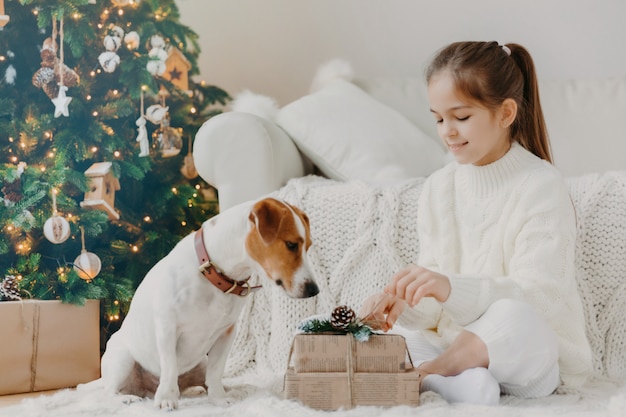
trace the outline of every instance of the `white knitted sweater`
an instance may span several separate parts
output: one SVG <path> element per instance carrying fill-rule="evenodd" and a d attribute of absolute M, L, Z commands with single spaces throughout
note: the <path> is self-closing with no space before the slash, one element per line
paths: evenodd
<path fill-rule="evenodd" d="M 237 333 L 228 361 L 225 376 L 256 384 L 265 372 L 277 377 L 284 373 L 297 322 L 316 314 L 328 314 L 336 305 L 346 304 L 358 310 L 364 298 L 382 289 L 392 273 L 408 263 L 418 263 L 420 245 L 417 231 L 418 203 L 424 180 L 419 178 L 401 184 L 380 188 L 357 182 L 338 182 L 313 176 L 293 180 L 274 194 L 304 209 L 310 217 L 313 245 L 308 253 L 321 293 L 312 299 L 295 300 L 288 297 L 274 285 L 269 285 L 249 298 L 238 324 Z M 568 179 L 568 185 L 577 213 L 576 276 L 584 306 L 587 335 L 592 349 L 594 370 L 599 374 L 626 381 L 626 218 L 626 171 Z"/>
<path fill-rule="evenodd" d="M 402 323 L 425 329 L 436 329 L 439 341 L 444 348 L 458 335 L 464 326 L 476 320 L 498 299 L 509 298 L 526 301 L 546 320 L 558 336 L 560 348 L 559 363 L 562 380 L 568 385 L 580 386 L 591 373 L 591 351 L 585 335 L 585 320 L 574 274 L 576 226 L 574 208 L 561 175 L 553 166 L 537 157 L 515 142 L 507 154 L 498 160 L 485 166 L 449 164 L 426 179 L 418 207 L 418 227 L 421 244 L 419 265 L 444 274 L 450 278 L 451 294 L 445 303 L 421 303 L 414 309 L 406 309 Z"/>

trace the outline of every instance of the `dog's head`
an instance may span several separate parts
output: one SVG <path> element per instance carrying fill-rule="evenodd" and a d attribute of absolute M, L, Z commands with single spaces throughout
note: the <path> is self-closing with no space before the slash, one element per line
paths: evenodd
<path fill-rule="evenodd" d="M 283 288 L 288 295 L 294 298 L 307 298 L 317 295 L 319 290 L 309 271 L 307 259 L 307 251 L 311 244 L 309 220 L 306 214 L 300 209 L 285 202 L 270 198 L 266 198 L 255 203 L 249 215 L 251 229 L 246 239 L 246 248 L 251 258 L 259 264 L 270 279 Z"/>

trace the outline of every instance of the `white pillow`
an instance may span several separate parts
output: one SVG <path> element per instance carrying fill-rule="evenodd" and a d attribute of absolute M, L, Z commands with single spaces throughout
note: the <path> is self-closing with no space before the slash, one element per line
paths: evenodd
<path fill-rule="evenodd" d="M 334 79 L 321 90 L 292 102 L 279 110 L 276 121 L 292 138 L 302 153 L 306 156 L 329 178 L 337 180 L 360 180 L 379 185 L 410 178 L 427 176 L 444 164 L 444 150 L 435 139 L 430 138 L 395 110 L 377 101 L 355 85 L 343 79 Z"/>

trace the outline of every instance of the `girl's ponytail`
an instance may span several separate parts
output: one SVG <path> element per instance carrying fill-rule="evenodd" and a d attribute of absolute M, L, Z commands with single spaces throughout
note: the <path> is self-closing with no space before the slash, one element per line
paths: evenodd
<path fill-rule="evenodd" d="M 541 106 L 539 94 L 539 90 L 535 67 L 532 58 L 526 49 L 520 45 L 516 44 L 508 44 L 506 45 L 511 51 L 511 57 L 515 62 L 520 70 L 524 79 L 523 96 L 524 104 L 522 108 L 522 113 L 518 119 L 519 121 L 513 129 L 517 128 L 516 132 L 512 131 L 512 137 L 516 138 L 522 146 L 541 158 L 549 162 L 553 162 L 552 159 L 550 145 L 546 125 Z"/>

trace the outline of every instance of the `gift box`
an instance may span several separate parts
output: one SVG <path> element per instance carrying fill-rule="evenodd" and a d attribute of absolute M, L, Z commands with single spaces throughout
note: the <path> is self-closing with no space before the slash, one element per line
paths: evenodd
<path fill-rule="evenodd" d="M 347 372 L 348 359 L 353 359 L 354 372 L 392 373 L 405 371 L 407 362 L 406 345 L 404 337 L 399 335 L 391 335 L 375 334 L 370 336 L 366 342 L 355 342 L 354 338 L 343 334 L 305 334 L 296 335 L 293 341 L 292 348 L 293 368 L 296 373 L 307 372 Z"/>
<path fill-rule="evenodd" d="M 100 315 L 98 300 L 88 300 L 84 306 L 65 304 L 55 300 L 24 300 L 0 302 L 0 332 L 2 339 L 0 346 L 0 395 L 74 387 L 78 384 L 88 382 L 100 377 L 99 319 Z"/>
<path fill-rule="evenodd" d="M 341 408 L 348 409 L 358 405 L 371 406 L 391 406 L 402 405 L 417 406 L 419 402 L 420 374 L 416 368 L 396 373 L 355 373 L 351 375 L 347 373 L 296 373 L 292 368 L 288 368 L 285 377 L 285 398 L 298 400 L 303 404 L 312 408 L 329 411 Z"/>
<path fill-rule="evenodd" d="M 420 372 L 413 367 L 408 356 L 404 337 L 397 335 L 371 335 L 367 341 L 358 341 L 350 334 L 341 335 L 333 334 L 299 334 L 294 337 L 284 382 L 284 396 L 288 399 L 296 399 L 306 406 L 322 410 L 348 409 L 358 405 L 385 406 L 407 405 L 414 406 L 419 405 Z"/>

